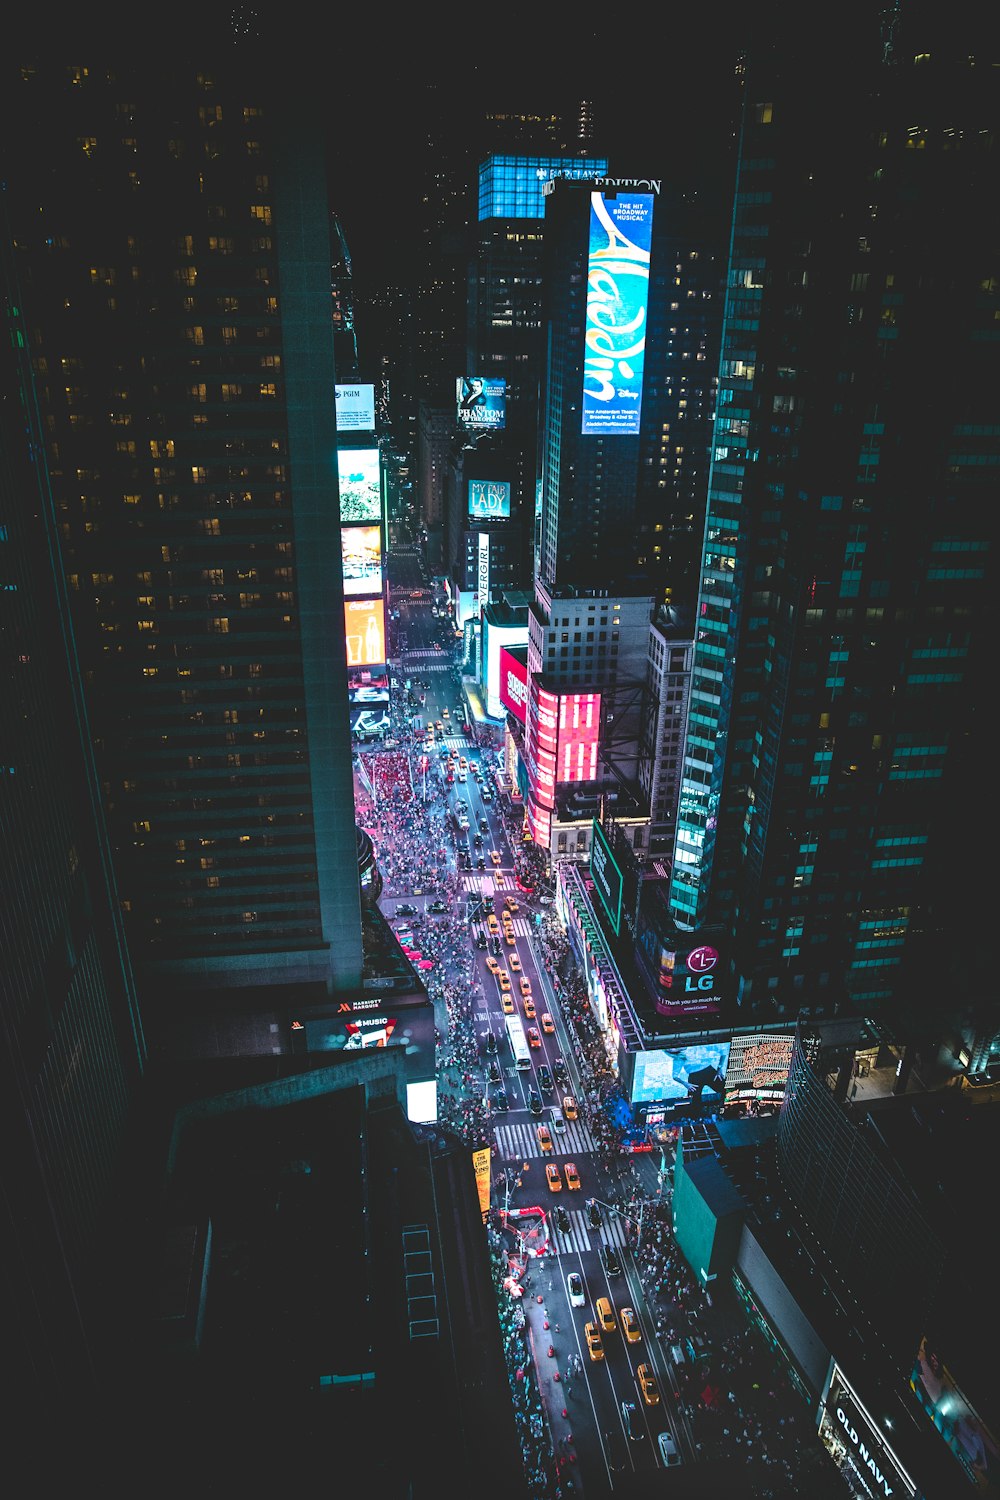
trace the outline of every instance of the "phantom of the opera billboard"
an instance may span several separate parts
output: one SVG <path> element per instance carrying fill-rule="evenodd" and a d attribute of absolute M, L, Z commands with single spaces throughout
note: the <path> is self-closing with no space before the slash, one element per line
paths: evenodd
<path fill-rule="evenodd" d="M 585 436 L 636 435 L 640 430 L 654 195 L 643 193 L 606 194 L 595 190 L 591 197 L 581 434 Z"/>
<path fill-rule="evenodd" d="M 457 416 L 459 425 L 466 428 L 501 430 L 505 428 L 506 380 L 477 376 L 458 376 L 456 388 Z"/>
<path fill-rule="evenodd" d="M 338 449 L 337 459 L 340 502 L 340 519 L 343 524 L 366 522 L 380 523 L 382 514 L 379 452 L 377 448 Z"/>
<path fill-rule="evenodd" d="M 345 599 L 345 632 L 347 648 L 347 665 L 349 669 L 369 667 L 386 664 L 385 611 L 384 600 L 380 597 L 372 599 Z"/>

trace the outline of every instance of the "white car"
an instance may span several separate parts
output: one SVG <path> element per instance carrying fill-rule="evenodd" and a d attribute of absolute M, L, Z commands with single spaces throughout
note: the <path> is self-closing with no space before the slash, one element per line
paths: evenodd
<path fill-rule="evenodd" d="M 554 1135 L 564 1135 L 566 1131 L 566 1123 L 562 1115 L 558 1113 L 554 1113 L 551 1120 L 551 1130 Z"/>
<path fill-rule="evenodd" d="M 661 1458 L 665 1466 L 674 1466 L 680 1464 L 681 1458 L 672 1437 L 670 1431 L 664 1431 L 658 1434 L 657 1441 Z"/>
<path fill-rule="evenodd" d="M 579 1308 L 586 1306 L 586 1298 L 582 1276 L 578 1271 L 572 1271 L 567 1278 L 567 1285 L 570 1303 L 571 1307 Z"/>

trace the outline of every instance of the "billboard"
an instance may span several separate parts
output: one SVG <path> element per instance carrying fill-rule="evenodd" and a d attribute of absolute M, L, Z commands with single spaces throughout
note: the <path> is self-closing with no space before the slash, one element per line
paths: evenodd
<path fill-rule="evenodd" d="M 606 912 L 616 936 L 620 935 L 622 908 L 623 880 L 620 868 L 615 860 L 608 841 L 599 823 L 595 818 L 593 826 L 590 860 L 590 873 L 596 891 Z"/>
<path fill-rule="evenodd" d="M 479 520 L 498 519 L 509 519 L 511 512 L 511 484 L 505 481 L 492 481 L 472 478 L 468 483 L 468 517 Z"/>
<path fill-rule="evenodd" d="M 727 1040 L 678 1048 L 635 1052 L 631 1100 L 633 1104 L 645 1102 L 661 1102 L 711 1108 L 722 1104 L 730 1044 Z"/>
<path fill-rule="evenodd" d="M 1000 1445 L 972 1407 L 944 1363 L 936 1346 L 925 1337 L 921 1341 L 909 1383 L 925 1412 L 961 1466 L 966 1478 L 979 1494 L 993 1500 L 1000 1494 Z"/>
<path fill-rule="evenodd" d="M 863 1406 L 838 1366 L 834 1364 L 819 1429 L 821 1439 L 834 1460 L 846 1494 L 858 1500 L 886 1500 L 890 1496 L 903 1500 L 916 1494 L 916 1486 L 900 1464 L 879 1424 Z"/>
<path fill-rule="evenodd" d="M 526 661 L 520 660 L 505 647 L 501 647 L 499 655 L 499 679 L 498 696 L 503 707 L 517 718 L 521 724 L 525 724 L 527 697 L 527 670 Z"/>
<path fill-rule="evenodd" d="M 361 738 L 372 736 L 383 737 L 389 733 L 391 723 L 388 705 L 367 704 L 355 705 L 350 706 L 350 724 L 352 733 Z"/>
<path fill-rule="evenodd" d="M 304 1018 L 305 1048 L 309 1053 L 328 1052 L 360 1052 L 377 1048 L 396 1047 L 405 1049 L 407 1078 L 413 1080 L 434 1076 L 434 1009 L 425 997 L 413 994 L 346 1000 L 336 1014 Z"/>
<path fill-rule="evenodd" d="M 385 608 L 383 600 L 379 598 L 363 600 L 345 600 L 345 632 L 347 647 L 347 668 L 357 668 L 386 664 Z"/>
<path fill-rule="evenodd" d="M 381 528 L 377 525 L 344 527 L 341 533 L 344 587 L 344 596 L 381 594 L 383 584 L 381 561 Z"/>
<path fill-rule="evenodd" d="M 379 454 L 378 448 L 338 449 L 337 457 L 341 523 L 346 524 L 369 521 L 379 523 L 382 518 L 382 505 Z"/>
<path fill-rule="evenodd" d="M 726 1103 L 750 1098 L 771 1099 L 781 1098 L 785 1091 L 792 1054 L 793 1038 L 791 1034 L 759 1034 L 733 1037 L 731 1046 L 726 1081 Z"/>
<path fill-rule="evenodd" d="M 622 192 L 616 196 L 594 191 L 590 200 L 590 224 L 581 433 L 585 435 L 635 435 L 640 429 L 654 195 Z"/>
<path fill-rule="evenodd" d="M 556 779 L 559 784 L 595 780 L 597 776 L 597 755 L 599 742 L 601 694 L 565 694 L 560 698 Z"/>
<path fill-rule="evenodd" d="M 457 419 L 460 426 L 468 428 L 502 430 L 505 426 L 505 402 L 506 380 L 463 376 L 458 378 L 456 387 Z"/>
<path fill-rule="evenodd" d="M 335 384 L 335 401 L 336 423 L 339 432 L 356 431 L 374 432 L 375 424 L 374 384 Z"/>
<path fill-rule="evenodd" d="M 695 943 L 690 949 L 676 950 L 661 947 L 655 1008 L 658 1014 L 671 1017 L 695 1014 L 718 1013 L 722 1001 L 720 986 L 722 967 L 718 950 L 708 943 Z"/>

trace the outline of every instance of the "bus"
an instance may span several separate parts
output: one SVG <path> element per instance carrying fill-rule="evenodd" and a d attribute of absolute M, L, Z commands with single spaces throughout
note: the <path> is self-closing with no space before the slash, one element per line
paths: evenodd
<path fill-rule="evenodd" d="M 516 1015 L 507 1015 L 505 1019 L 507 1032 L 515 1065 L 518 1070 L 531 1070 L 531 1059 L 530 1052 L 520 1017 Z"/>

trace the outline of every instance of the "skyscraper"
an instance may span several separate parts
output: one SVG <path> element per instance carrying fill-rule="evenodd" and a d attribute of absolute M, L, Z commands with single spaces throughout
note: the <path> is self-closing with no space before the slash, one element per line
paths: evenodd
<path fill-rule="evenodd" d="M 330 219 L 320 132 L 306 122 L 308 89 L 276 95 L 282 81 L 178 59 L 170 68 L 148 70 L 140 63 L 29 66 L 5 84 L 23 127 L 23 151 L 8 157 L 8 197 L 58 524 L 99 772 L 133 961 L 147 987 L 207 989 L 309 982 L 326 994 L 360 984 L 360 906 L 348 715 L 340 525 L 337 497 Z"/>

